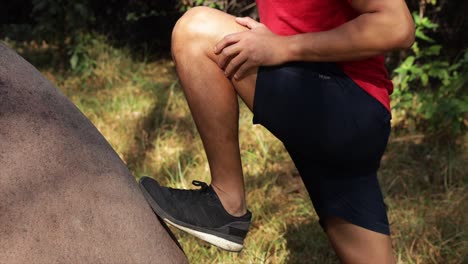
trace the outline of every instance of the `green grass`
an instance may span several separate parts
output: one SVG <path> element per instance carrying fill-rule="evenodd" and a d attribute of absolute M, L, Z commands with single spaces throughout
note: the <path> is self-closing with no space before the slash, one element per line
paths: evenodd
<path fill-rule="evenodd" d="M 168 185 L 189 188 L 193 179 L 210 181 L 209 170 L 203 148 L 175 74 L 173 63 L 164 59 L 152 62 L 134 61 L 127 51 L 113 48 L 101 41 L 91 48 L 91 54 L 95 60 L 95 69 L 86 75 L 62 74 L 50 67 L 41 67 L 42 72 L 58 86 L 85 114 L 96 126 L 107 139 L 137 178 L 147 174 Z M 380 178 L 389 210 L 395 253 L 399 263 L 467 263 L 467 241 L 466 165 L 466 153 L 460 153 L 455 146 L 434 146 L 424 141 L 424 135 L 410 135 L 393 133 L 383 161 Z M 240 103 L 240 142 L 244 167 L 248 206 L 254 216 L 251 230 L 245 242 L 245 248 L 240 254 L 221 251 L 186 234 L 174 230 L 191 263 L 337 263 L 338 261 L 318 223 L 310 201 L 298 173 L 281 143 L 262 127 L 252 125 L 252 115 L 246 107 Z"/>

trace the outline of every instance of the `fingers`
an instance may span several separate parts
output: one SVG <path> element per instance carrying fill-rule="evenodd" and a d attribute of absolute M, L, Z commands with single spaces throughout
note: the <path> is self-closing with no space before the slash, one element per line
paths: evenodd
<path fill-rule="evenodd" d="M 253 29 L 257 27 L 264 25 L 260 23 L 253 19 L 249 17 L 236 17 L 235 19 L 237 23 L 241 25 L 250 28 L 248 29 Z"/>
<path fill-rule="evenodd" d="M 224 48 L 237 42 L 240 40 L 240 35 L 244 32 L 240 32 L 238 33 L 230 34 L 226 36 L 220 41 L 215 45 L 214 50 L 215 54 L 219 54 Z M 236 17 L 235 19 L 237 23 L 246 27 L 250 29 L 253 29 L 258 27 L 265 26 L 264 25 L 249 17 Z"/>
<path fill-rule="evenodd" d="M 243 49 L 242 45 L 239 45 L 240 41 L 242 38 L 241 33 L 236 33 L 228 35 L 215 45 L 215 54 L 218 55 L 218 65 L 221 69 L 226 70 L 227 66 L 231 63 L 231 60 L 239 54 Z M 230 74 L 225 74 L 228 76 Z"/>
<path fill-rule="evenodd" d="M 247 58 L 242 56 L 236 56 L 230 61 L 226 68 L 225 73 L 225 74 L 228 78 L 233 77 L 234 79 L 238 79 L 239 77 L 239 69 L 248 62 Z"/>
<path fill-rule="evenodd" d="M 233 77 L 237 79 L 241 78 L 248 69 L 251 68 L 251 63 L 247 54 L 243 52 L 235 45 L 234 46 L 230 46 L 226 48 L 220 53 L 219 58 L 218 64 L 220 68 L 224 70 L 225 76 L 229 78 Z"/>
<path fill-rule="evenodd" d="M 222 69 L 226 69 L 226 67 L 230 62 L 233 57 L 239 54 L 239 48 L 235 45 L 231 46 L 229 46 L 221 50 L 218 55 L 219 55 L 218 66 Z"/>
<path fill-rule="evenodd" d="M 243 78 L 249 71 L 251 69 L 256 66 L 252 64 L 250 60 L 247 60 L 242 63 L 234 75 L 234 79 L 237 80 L 239 80 Z"/>
<path fill-rule="evenodd" d="M 248 39 L 251 37 L 251 31 L 245 31 L 227 35 L 214 46 L 214 52 L 218 57 L 218 66 L 223 70 L 226 77 L 230 78 L 232 77 L 237 80 L 243 78 L 246 73 L 252 68 L 255 67 L 256 60 L 252 60 L 249 55 L 252 51 L 246 51 L 246 43 L 249 43 Z M 253 29 L 264 26 L 264 25 L 249 17 L 239 17 L 235 19 L 237 23 L 250 29 Z"/>
<path fill-rule="evenodd" d="M 238 42 L 240 39 L 239 33 L 233 33 L 235 34 L 231 34 L 227 35 L 220 41 L 214 46 L 214 53 L 216 54 L 220 54 L 226 47 L 234 44 Z"/>
<path fill-rule="evenodd" d="M 239 68 L 240 64 L 244 63 L 247 57 L 243 54 L 241 54 L 241 50 L 235 45 L 223 49 L 221 53 L 219 55 L 218 65 L 224 72 L 225 76 L 230 77 L 235 73 L 235 71 Z"/>
<path fill-rule="evenodd" d="M 240 53 L 233 56 L 229 61 L 224 70 L 225 76 L 229 78 L 233 78 L 236 80 L 242 79 L 251 68 L 255 67 L 255 62 L 249 57 L 247 53 L 243 52 L 240 52 Z"/>
<path fill-rule="evenodd" d="M 219 55 L 218 66 L 225 71 L 224 72 L 225 76 L 229 78 L 233 77 L 237 79 L 248 69 L 245 69 L 245 65 L 250 65 L 250 59 L 248 54 L 239 44 L 234 44 L 223 49 Z M 242 69 L 240 73 L 239 69 Z"/>

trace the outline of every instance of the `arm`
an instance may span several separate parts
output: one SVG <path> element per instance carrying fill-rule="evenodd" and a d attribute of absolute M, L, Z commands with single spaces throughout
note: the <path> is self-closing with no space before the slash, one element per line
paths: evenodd
<path fill-rule="evenodd" d="M 406 48 L 411 46 L 414 40 L 414 25 L 410 14 L 403 0 L 378 1 L 368 0 L 353 0 L 351 4 L 361 15 L 350 21 L 332 30 L 324 32 L 300 34 L 289 37 L 284 41 L 288 42 L 286 57 L 287 61 L 299 60 L 314 61 L 336 61 L 364 59 L 373 56 L 381 54 L 394 49 Z"/>
<path fill-rule="evenodd" d="M 241 79 L 248 69 L 262 65 L 273 65 L 280 64 L 290 61 L 344 61 L 364 59 L 395 49 L 410 47 L 414 40 L 414 25 L 408 9 L 403 0 L 353 0 L 351 4 L 361 15 L 350 21 L 334 29 L 322 32 L 301 34 L 290 36 L 278 36 L 267 29 L 264 25 L 249 18 L 236 18 L 237 22 L 251 30 L 228 35 L 215 45 L 215 53 L 219 55 L 219 66 L 225 70 L 227 76 L 233 76 L 237 79 Z"/>

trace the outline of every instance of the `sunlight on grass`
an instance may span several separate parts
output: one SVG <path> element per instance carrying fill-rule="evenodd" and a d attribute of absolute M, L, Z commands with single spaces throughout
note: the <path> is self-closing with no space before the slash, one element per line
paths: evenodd
<path fill-rule="evenodd" d="M 166 60 L 147 62 L 134 61 L 127 50 L 114 49 L 101 41 L 97 46 L 91 48 L 96 60 L 95 69 L 87 76 L 72 75 L 61 77 L 53 70 L 43 69 L 44 74 L 59 86 L 63 91 L 97 127 L 132 171 L 137 178 L 148 175 L 167 185 L 175 187 L 192 188 L 191 181 L 195 179 L 210 182 L 209 170 L 201 142 L 175 75 L 173 62 Z M 254 213 L 252 227 L 245 243 L 245 249 L 239 254 L 221 251 L 181 232 L 174 230 L 191 263 L 338 263 L 320 226 L 307 193 L 296 170 L 282 144 L 264 128 L 252 125 L 252 115 L 245 105 L 240 103 L 240 141 L 249 209 Z M 445 157 L 443 148 L 438 149 L 411 140 L 403 142 L 394 135 L 383 161 L 380 177 L 389 211 L 396 255 L 399 263 L 463 263 L 466 259 L 468 245 L 466 233 L 467 208 L 466 197 L 466 169 L 462 158 L 454 155 Z M 451 166 L 450 171 L 446 169 L 448 162 Z"/>

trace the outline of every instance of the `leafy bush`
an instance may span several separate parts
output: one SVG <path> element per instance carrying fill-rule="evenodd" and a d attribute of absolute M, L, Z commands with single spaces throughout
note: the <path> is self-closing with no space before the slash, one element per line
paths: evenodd
<path fill-rule="evenodd" d="M 12 19 L 9 24 L 5 24 L 1 26 L 2 36 L 15 41 L 19 49 L 27 49 L 31 46 L 35 47 L 37 52 L 37 47 L 45 48 L 49 51 L 49 63 L 57 65 L 57 68 L 63 71 L 71 65 L 73 70 L 82 69 L 84 64 L 80 66 L 87 56 L 82 43 L 86 38 L 95 19 L 94 12 L 90 5 L 90 0 L 84 0 L 68 1 L 66 0 L 30 0 L 31 7 L 26 9 L 29 13 L 28 16 L 19 20 Z"/>
<path fill-rule="evenodd" d="M 89 7 L 89 0 L 83 0 L 71 1 L 63 0 L 33 0 L 32 3 L 33 4 L 32 15 L 35 19 L 36 25 L 33 29 L 33 33 L 36 41 L 44 41 L 51 45 L 56 45 L 62 61 L 61 68 L 64 68 L 68 58 L 70 58 L 70 64 L 73 69 L 77 69 L 82 60 L 78 60 L 79 57 L 83 58 L 86 57 L 86 50 L 80 48 L 82 44 L 84 32 L 88 30 L 89 25 L 93 22 L 94 18 L 93 12 Z"/>
<path fill-rule="evenodd" d="M 454 141 L 466 131 L 465 119 L 468 103 L 468 96 L 464 92 L 468 83 L 468 49 L 462 51 L 458 57 L 451 62 L 443 55 L 444 48 L 429 36 L 429 32 L 438 30 L 438 25 L 432 22 L 428 18 L 413 14 L 416 27 L 416 41 L 412 47 L 412 54 L 405 59 L 394 71 L 395 92 L 393 96 L 394 111 L 401 120 L 400 124 L 408 128 L 428 132 L 427 136 L 432 140 L 441 141 Z"/>
<path fill-rule="evenodd" d="M 253 0 L 178 0 L 179 11 L 183 12 L 187 11 L 189 8 L 197 6 L 207 6 L 221 10 L 236 16 L 249 16 L 254 18 L 258 18 L 255 1 Z"/>

